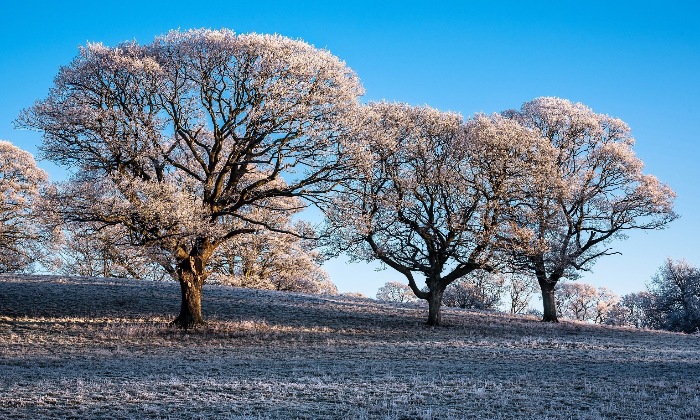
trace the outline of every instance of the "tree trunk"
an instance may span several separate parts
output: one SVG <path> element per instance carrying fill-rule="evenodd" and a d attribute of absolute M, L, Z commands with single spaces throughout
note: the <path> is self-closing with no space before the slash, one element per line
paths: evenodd
<path fill-rule="evenodd" d="M 554 289 L 557 282 L 551 282 L 546 279 L 542 279 L 538 278 L 538 282 L 540 286 L 542 295 L 543 305 L 543 317 L 542 321 L 547 322 L 558 322 L 556 306 L 554 294 Z"/>
<path fill-rule="evenodd" d="M 440 312 L 442 300 L 444 289 L 439 289 L 432 292 L 428 298 L 429 310 L 429 315 L 427 325 L 432 326 L 439 326 L 441 323 L 441 312 Z"/>
<path fill-rule="evenodd" d="M 200 256 L 195 257 L 188 257 L 178 261 L 177 268 L 178 279 L 181 287 L 181 294 L 182 298 L 180 315 L 172 322 L 172 324 L 185 329 L 205 324 L 201 310 L 201 294 L 204 281 L 206 277 L 204 268 L 205 264 L 204 259 Z"/>

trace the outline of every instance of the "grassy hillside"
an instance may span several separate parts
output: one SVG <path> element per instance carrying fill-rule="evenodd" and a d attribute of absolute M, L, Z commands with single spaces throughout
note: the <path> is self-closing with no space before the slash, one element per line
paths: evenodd
<path fill-rule="evenodd" d="M 390 419 L 573 418 L 577 419 L 700 418 L 700 337 L 668 333 L 603 327 L 567 322 L 552 326 L 527 317 L 512 317 L 501 314 L 444 309 L 445 328 L 424 327 L 427 308 L 409 304 L 388 304 L 366 299 L 310 295 L 205 286 L 202 309 L 210 325 L 187 333 L 167 326 L 179 309 L 179 285 L 128 280 L 39 276 L 0 276 L 0 418 L 373 418 Z"/>

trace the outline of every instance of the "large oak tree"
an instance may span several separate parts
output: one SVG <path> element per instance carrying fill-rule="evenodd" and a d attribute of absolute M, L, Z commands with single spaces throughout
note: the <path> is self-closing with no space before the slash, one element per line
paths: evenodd
<path fill-rule="evenodd" d="M 548 146 L 535 132 L 499 115 L 478 115 L 465 122 L 458 114 L 402 104 L 379 102 L 364 106 L 360 121 L 351 137 L 356 145 L 356 168 L 325 208 L 333 233 L 330 244 L 334 252 L 345 252 L 360 260 L 378 260 L 404 275 L 413 294 L 429 303 L 428 325 L 439 325 L 442 297 L 447 286 L 473 271 L 481 269 L 492 270 L 502 265 L 514 246 L 531 246 L 531 231 L 519 227 L 514 221 L 529 213 L 529 209 L 519 205 L 545 172 Z M 418 283 L 416 276 L 425 278 L 424 287 Z"/>
<path fill-rule="evenodd" d="M 661 229 L 677 217 L 673 210 L 674 192 L 655 177 L 643 173 L 643 162 L 633 153 L 634 140 L 627 125 L 622 120 L 594 112 L 583 104 L 552 97 L 542 97 L 523 104 L 520 110 L 507 111 L 503 114 L 536 131 L 554 148 L 553 169 L 549 182 L 540 185 L 540 192 L 528 196 L 527 205 L 536 217 L 523 221 L 523 225 L 529 224 L 532 231 L 536 233 L 535 240 L 545 245 L 541 252 L 520 254 L 518 264 L 536 276 L 542 293 L 545 321 L 556 322 L 557 318 L 554 289 L 559 281 L 565 278 L 575 278 L 578 271 L 588 270 L 598 258 L 615 253 L 610 244 L 612 240 L 624 238 L 627 231 Z"/>
<path fill-rule="evenodd" d="M 337 139 L 363 91 L 355 74 L 330 52 L 277 35 L 235 34 L 230 30 L 173 31 L 144 46 L 130 41 L 113 47 L 89 43 L 69 65 L 61 68 L 47 97 L 21 113 L 17 125 L 43 132 L 43 155 L 73 170 L 71 181 L 60 185 L 55 208 L 69 221 L 125 226 L 132 244 L 158 250 L 167 257 L 159 261 L 181 284 L 182 306 L 175 324 L 186 327 L 204 323 L 201 313 L 201 289 L 208 274 L 207 265 L 216 249 L 231 239 L 264 226 L 264 220 L 251 219 L 250 207 L 265 206 L 268 212 L 287 212 L 286 206 L 278 208 L 272 198 L 323 193 L 333 186 L 343 151 Z M 240 228 L 240 219 L 257 227 Z"/>

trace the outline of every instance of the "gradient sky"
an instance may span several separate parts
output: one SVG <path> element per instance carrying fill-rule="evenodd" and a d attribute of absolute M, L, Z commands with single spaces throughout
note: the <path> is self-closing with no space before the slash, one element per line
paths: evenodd
<path fill-rule="evenodd" d="M 465 117 L 477 112 L 499 112 L 540 96 L 555 96 L 586 104 L 597 112 L 619 117 L 629 124 L 637 141 L 635 149 L 647 166 L 646 170 L 671 186 L 677 192 L 676 210 L 682 217 L 663 231 L 633 234 L 612 246 L 623 255 L 602 258 L 581 281 L 614 289 L 621 294 L 641 290 L 667 256 L 700 264 L 700 29 L 700 2 L 696 1 L 474 2 L 330 2 L 249 1 L 165 2 L 129 1 L 107 2 L 79 1 L 50 2 L 5 0 L 0 19 L 0 137 L 34 154 L 41 139 L 38 133 L 15 130 L 11 123 L 21 110 L 46 95 L 59 66 L 68 64 L 87 41 L 98 41 L 110 46 L 132 38 L 144 44 L 170 29 L 229 28 L 239 32 L 277 33 L 329 49 L 357 72 L 366 90 L 365 100 L 391 100 L 461 112 Z M 328 261 L 326 268 L 341 291 L 359 291 L 371 297 L 386 280 L 406 281 L 392 270 L 375 272 L 372 265 Z M 38 162 L 57 181 L 65 174 L 48 162 Z"/>

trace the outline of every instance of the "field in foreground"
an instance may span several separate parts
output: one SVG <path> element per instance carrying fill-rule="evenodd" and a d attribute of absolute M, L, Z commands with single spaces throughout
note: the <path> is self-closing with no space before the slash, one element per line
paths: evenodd
<path fill-rule="evenodd" d="M 392 419 L 573 418 L 577 419 L 700 418 L 700 338 L 695 336 L 604 327 L 565 322 L 558 325 L 544 324 L 531 318 L 445 309 L 443 328 L 425 327 L 426 308 L 337 296 L 322 296 L 205 286 L 203 308 L 210 325 L 187 333 L 167 326 L 179 308 L 179 285 L 130 280 L 37 276 L 0 276 L 0 418 L 373 418 Z"/>

